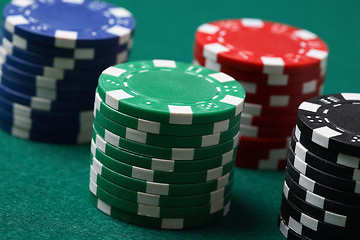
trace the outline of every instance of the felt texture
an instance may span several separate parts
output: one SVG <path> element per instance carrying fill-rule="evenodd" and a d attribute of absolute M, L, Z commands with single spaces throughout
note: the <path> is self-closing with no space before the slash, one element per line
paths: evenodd
<path fill-rule="evenodd" d="M 257 171 L 242 169 L 236 169 L 231 213 L 222 220 L 208 226 L 182 231 L 159 230 L 140 227 L 115 220 L 102 213 L 90 204 L 88 197 L 89 159 L 89 145 L 60 145 L 41 143 L 17 139 L 0 130 L 0 239 L 156 239 L 227 239 L 268 240 L 283 239 L 277 228 L 277 217 L 280 204 L 284 171 Z M 356 0 L 341 2 L 333 0 L 273 1 L 226 0 L 222 1 L 202 0 L 193 1 L 189 0 L 175 1 L 158 0 L 116 1 L 109 1 L 129 9 L 134 15 L 137 21 L 134 46 L 129 60 L 156 59 L 171 59 L 187 62 L 191 62 L 194 33 L 197 27 L 204 22 L 226 18 L 251 17 L 283 22 L 313 31 L 324 39 L 330 47 L 330 53 L 325 93 L 342 92 L 360 92 L 360 85 L 358 81 L 358 57 L 360 50 L 360 32 L 358 26 L 360 19 L 358 12 L 360 2 Z M 1 0 L 0 9 L 9 1 Z"/>

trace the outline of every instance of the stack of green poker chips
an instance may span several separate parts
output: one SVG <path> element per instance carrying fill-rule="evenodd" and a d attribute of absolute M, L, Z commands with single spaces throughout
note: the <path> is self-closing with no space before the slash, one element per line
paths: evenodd
<path fill-rule="evenodd" d="M 239 134 L 240 120 L 245 98 L 245 92 L 241 85 L 230 76 L 206 68 L 169 60 L 144 61 L 131 62 L 110 67 L 103 71 L 100 77 L 95 99 L 93 133 L 91 145 L 90 176 L 90 198 L 92 203 L 104 213 L 122 221 L 142 226 L 166 229 L 181 229 L 205 225 L 219 220 L 229 212 L 230 208 L 235 163 Z"/>

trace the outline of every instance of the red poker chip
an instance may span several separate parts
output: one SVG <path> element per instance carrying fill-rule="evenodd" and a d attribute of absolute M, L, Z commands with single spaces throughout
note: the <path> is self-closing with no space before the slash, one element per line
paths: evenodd
<path fill-rule="evenodd" d="M 239 147 L 237 152 L 238 156 L 255 156 L 259 158 L 270 159 L 284 159 L 286 158 L 288 153 L 288 149 L 287 147 L 283 148 L 279 148 L 259 149 L 255 149 L 257 150 L 252 149 L 250 150 L 245 148 Z"/>
<path fill-rule="evenodd" d="M 238 80 L 249 82 L 257 83 L 264 86 L 285 87 L 283 88 L 289 87 L 296 86 L 315 79 L 322 79 L 326 76 L 326 72 L 324 68 L 321 72 L 319 68 L 313 71 L 308 71 L 295 74 L 269 74 L 258 72 L 247 71 L 239 69 L 226 65 L 215 62 L 209 59 L 204 58 L 199 50 L 195 48 L 194 51 L 194 57 L 199 64 L 200 65 L 214 70 L 223 72 L 233 77 Z"/>
<path fill-rule="evenodd" d="M 267 138 L 284 138 L 290 136 L 294 127 L 293 125 L 280 127 L 276 128 L 274 127 L 268 128 L 260 126 L 261 127 L 242 124 L 240 124 L 240 134 L 244 136 L 252 137 Z"/>
<path fill-rule="evenodd" d="M 244 105 L 243 113 L 249 114 L 254 116 L 271 117 L 287 116 L 289 118 L 293 118 L 291 117 L 297 116 L 298 105 L 295 105 L 287 107 L 280 107 L 268 106 L 260 104 L 247 102 L 247 98 L 246 101 Z M 301 101 L 299 104 L 300 105 Z"/>
<path fill-rule="evenodd" d="M 287 148 L 289 144 L 290 140 L 290 137 L 278 138 L 270 138 L 272 139 L 266 138 L 259 138 L 249 137 L 241 135 L 239 138 L 239 142 L 238 146 L 241 148 L 246 148 L 252 151 L 252 149 L 263 149 L 265 150 L 270 149 L 274 149 Z"/>
<path fill-rule="evenodd" d="M 296 116 L 291 117 L 293 118 L 283 117 L 285 116 L 269 117 L 253 116 L 249 114 L 243 113 L 242 112 L 241 119 L 241 123 L 243 124 L 263 127 L 270 128 L 274 127 L 277 128 L 285 126 L 286 127 L 290 126 L 294 127 L 296 124 Z"/>
<path fill-rule="evenodd" d="M 275 107 L 283 107 L 298 106 L 303 102 L 314 97 L 318 97 L 320 89 L 322 89 L 322 86 L 318 86 L 320 87 L 313 93 L 302 95 L 286 94 L 282 95 L 270 94 L 272 95 L 260 94 L 254 94 L 246 93 L 246 100 L 244 100 L 248 103 L 260 104 L 264 106 Z"/>
<path fill-rule="evenodd" d="M 245 168 L 263 170 L 281 170 L 285 169 L 286 165 L 286 157 L 281 159 L 275 158 L 266 158 L 260 157 L 256 155 L 246 154 L 248 155 L 242 155 L 238 152 L 236 159 L 236 166 L 241 168 Z"/>
<path fill-rule="evenodd" d="M 325 68 L 328 55 L 328 48 L 325 42 L 313 33 L 306 30 L 280 23 L 271 22 L 258 19 L 244 19 L 233 19 L 221 20 L 203 24 L 196 30 L 195 41 L 196 47 L 200 49 L 204 57 L 220 63 L 251 71 L 276 74 L 304 72 L 319 68 L 320 69 Z"/>

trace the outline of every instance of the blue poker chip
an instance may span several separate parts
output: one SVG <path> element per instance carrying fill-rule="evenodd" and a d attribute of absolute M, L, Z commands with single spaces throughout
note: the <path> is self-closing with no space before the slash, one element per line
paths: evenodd
<path fill-rule="evenodd" d="M 28 0 L 26 1 L 14 1 L 7 5 L 3 12 L 4 22 L 4 26 L 10 33 L 19 35 L 29 40 L 35 41 L 47 45 L 65 48 L 88 47 L 115 46 L 124 44 L 131 38 L 135 28 L 135 20 L 130 12 L 123 8 L 114 6 L 104 2 L 87 0 Z"/>
<path fill-rule="evenodd" d="M 96 88 L 98 81 L 98 77 L 94 76 L 90 78 L 80 79 L 76 78 L 70 79 L 64 79 L 60 80 L 53 78 L 46 77 L 25 72 L 9 65 L 6 62 L 0 63 L 0 68 L 3 73 L 12 78 L 20 82 L 25 85 L 36 87 L 41 87 L 55 90 L 58 89 L 81 90 L 92 89 Z"/>
<path fill-rule="evenodd" d="M 53 134 L 70 134 L 77 133 L 92 132 L 92 122 L 65 123 L 55 123 L 47 121 L 34 120 L 30 118 L 25 117 L 12 114 L 4 109 L 0 107 L 0 120 L 8 124 L 25 130 L 30 132 L 41 133 L 46 134 L 44 133 Z"/>
<path fill-rule="evenodd" d="M 38 141 L 50 143 L 63 144 L 74 144 L 89 143 L 91 139 L 91 131 L 88 132 L 88 131 L 80 133 L 72 132 L 73 133 L 56 134 L 52 134 L 41 132 L 28 131 L 24 129 L 17 127 L 0 120 L 0 129 L 1 129 L 15 137 L 21 138 L 22 139 Z"/>
<path fill-rule="evenodd" d="M 63 69 L 72 70 L 81 70 L 94 68 L 106 68 L 113 65 L 127 61 L 128 57 L 128 53 L 127 49 L 117 54 L 114 54 L 105 58 L 101 58 L 89 60 L 78 60 L 69 58 L 55 57 L 51 57 L 23 50 L 17 47 L 13 46 L 11 42 L 4 37 L 2 40 L 2 45 L 6 52 L 13 56 L 23 60 L 29 62 L 40 65 Z"/>
<path fill-rule="evenodd" d="M 31 96 L 52 100 L 61 101 L 86 101 L 93 102 L 95 95 L 95 88 L 88 91 L 82 91 L 60 90 L 54 90 L 42 88 L 36 88 L 23 84 L 20 82 L 11 78 L 4 73 L 0 73 L 1 83 L 8 88 L 14 91 Z"/>
<path fill-rule="evenodd" d="M 84 122 L 93 122 L 93 111 L 91 110 L 79 112 L 71 113 L 54 112 L 38 110 L 27 106 L 12 102 L 8 100 L 0 95 L 0 107 L 11 114 L 33 119 L 34 120 L 45 121 L 49 121 L 54 123 L 73 124 L 78 124 Z"/>
<path fill-rule="evenodd" d="M 12 102 L 27 106 L 36 109 L 45 111 L 60 112 L 77 112 L 89 110 L 93 109 L 93 101 L 72 101 L 68 102 L 58 101 L 54 101 L 42 98 L 36 97 L 31 96 L 16 92 L 8 88 L 2 84 L 0 84 L 0 95 Z"/>
<path fill-rule="evenodd" d="M 94 77 L 98 77 L 105 68 L 93 68 L 90 70 L 75 70 L 77 71 L 70 70 L 66 70 L 62 69 L 43 66 L 26 61 L 20 59 L 10 54 L 2 47 L 0 47 L 0 59 L 5 62 L 14 67 L 22 70 L 32 74 L 55 78 L 57 79 L 76 78 L 84 79 Z"/>
<path fill-rule="evenodd" d="M 133 41 L 131 38 L 127 43 L 117 46 L 110 47 L 108 46 L 103 46 L 99 48 L 78 48 L 72 49 L 58 48 L 33 42 L 19 36 L 15 34 L 12 34 L 4 28 L 2 28 L 2 33 L 5 38 L 15 46 L 23 50 L 35 53 L 52 57 L 59 57 L 76 59 L 83 60 L 88 60 L 100 58 L 103 58 L 126 51 L 130 51 Z"/>

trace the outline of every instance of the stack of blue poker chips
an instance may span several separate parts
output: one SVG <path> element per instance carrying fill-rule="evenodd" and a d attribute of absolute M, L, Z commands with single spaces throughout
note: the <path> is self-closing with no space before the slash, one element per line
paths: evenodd
<path fill-rule="evenodd" d="M 92 136 L 93 110 L 95 91 L 100 73 L 107 67 L 127 61 L 132 45 L 135 26 L 135 20 L 130 12 L 124 8 L 99 1 L 83 0 L 14 0 L 3 9 L 3 23 L 1 31 L 0 62 L 0 128 L 15 136 L 26 139 L 57 143 L 82 143 L 89 142 Z"/>

